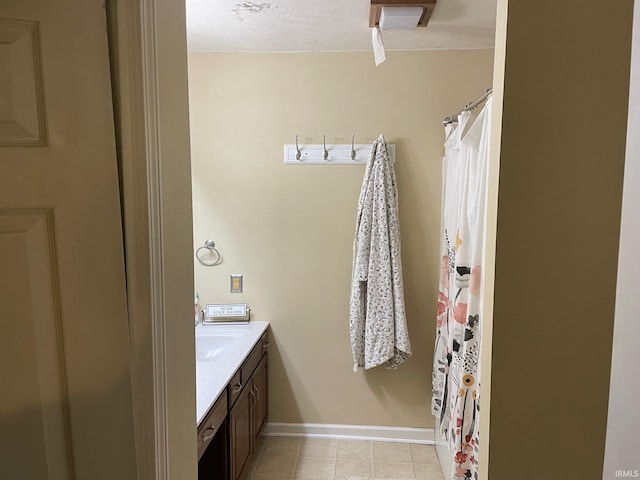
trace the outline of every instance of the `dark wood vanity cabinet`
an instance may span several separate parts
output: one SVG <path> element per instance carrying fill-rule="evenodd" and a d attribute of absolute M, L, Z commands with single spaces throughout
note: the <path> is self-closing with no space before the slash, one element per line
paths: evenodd
<path fill-rule="evenodd" d="M 267 349 L 269 345 L 266 332 L 255 345 L 228 385 L 198 428 L 199 480 L 244 480 L 248 473 L 247 465 L 249 456 L 255 451 L 255 445 L 267 422 L 268 414 L 267 386 L 268 382 L 268 360 Z M 215 439 L 210 439 L 212 422 L 218 425 L 221 405 L 224 405 L 226 415 L 228 405 L 228 415 L 216 430 Z M 208 447 L 203 438 L 212 443 Z"/>
<path fill-rule="evenodd" d="M 252 415 L 253 411 L 252 404 L 253 398 L 251 385 L 247 385 L 242 392 L 231 410 L 229 417 L 230 435 L 231 471 L 231 479 L 235 480 L 239 478 L 245 468 L 248 458 L 251 453 L 253 444 L 252 439 Z"/>
<path fill-rule="evenodd" d="M 199 479 L 224 479 L 228 478 L 229 464 L 228 458 L 229 454 L 227 439 L 228 435 L 228 424 L 227 420 L 228 406 L 226 393 L 225 389 L 198 428 L 197 442 L 198 456 L 199 460 L 198 465 L 198 475 Z"/>
<path fill-rule="evenodd" d="M 267 355 L 265 354 L 253 375 L 253 381 L 256 395 L 254 413 L 254 433 L 253 435 L 254 441 L 257 441 L 267 423 L 268 415 L 267 382 L 268 382 L 267 371 Z"/>
<path fill-rule="evenodd" d="M 241 368 L 241 379 L 243 387 L 241 392 L 231 409 L 229 417 L 231 468 L 231 480 L 246 479 L 248 458 L 255 450 L 256 443 L 266 424 L 268 416 L 267 389 L 267 374 L 268 356 L 266 352 L 268 345 L 266 335 L 258 342 Z"/>

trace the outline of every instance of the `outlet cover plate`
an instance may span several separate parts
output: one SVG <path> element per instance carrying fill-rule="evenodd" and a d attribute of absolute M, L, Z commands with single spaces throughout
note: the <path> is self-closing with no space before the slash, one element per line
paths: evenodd
<path fill-rule="evenodd" d="M 230 292 L 233 293 L 242 293 L 243 291 L 243 275 L 241 274 L 231 274 L 230 277 Z"/>

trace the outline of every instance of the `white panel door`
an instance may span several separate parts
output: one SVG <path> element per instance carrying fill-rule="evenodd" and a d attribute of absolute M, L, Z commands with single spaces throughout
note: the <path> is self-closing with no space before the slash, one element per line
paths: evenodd
<path fill-rule="evenodd" d="M 122 235 L 104 4 L 101 0 L 1 0 L 0 5 L 0 478 L 14 480 L 135 479 L 135 456 Z"/>

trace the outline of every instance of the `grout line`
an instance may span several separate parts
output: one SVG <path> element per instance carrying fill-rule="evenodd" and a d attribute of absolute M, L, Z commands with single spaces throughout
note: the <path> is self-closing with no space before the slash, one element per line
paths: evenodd
<path fill-rule="evenodd" d="M 302 446 L 303 439 L 300 437 L 301 439 L 298 447 L 296 453 L 296 459 L 294 465 L 294 467 L 291 478 L 294 479 L 296 476 L 297 468 L 299 463 Z"/>

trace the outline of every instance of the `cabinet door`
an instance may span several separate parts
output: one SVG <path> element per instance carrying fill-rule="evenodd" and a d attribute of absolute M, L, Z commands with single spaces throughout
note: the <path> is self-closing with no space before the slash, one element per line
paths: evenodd
<path fill-rule="evenodd" d="M 254 437 L 256 441 L 262 432 L 267 422 L 268 410 L 267 387 L 268 377 L 267 370 L 268 356 L 266 353 L 260 362 L 253 375 L 253 381 L 256 400 L 254 411 Z"/>
<path fill-rule="evenodd" d="M 228 435 L 228 426 L 226 417 L 223 422 L 219 427 L 215 435 L 206 448 L 198 462 L 198 480 L 229 480 L 229 452 L 227 439 Z"/>
<path fill-rule="evenodd" d="M 246 383 L 244 388 L 230 413 L 229 419 L 230 435 L 231 471 L 231 480 L 238 480 L 241 476 L 251 451 L 253 440 L 252 436 L 253 428 L 252 422 L 253 404 L 253 383 L 250 381 Z"/>

